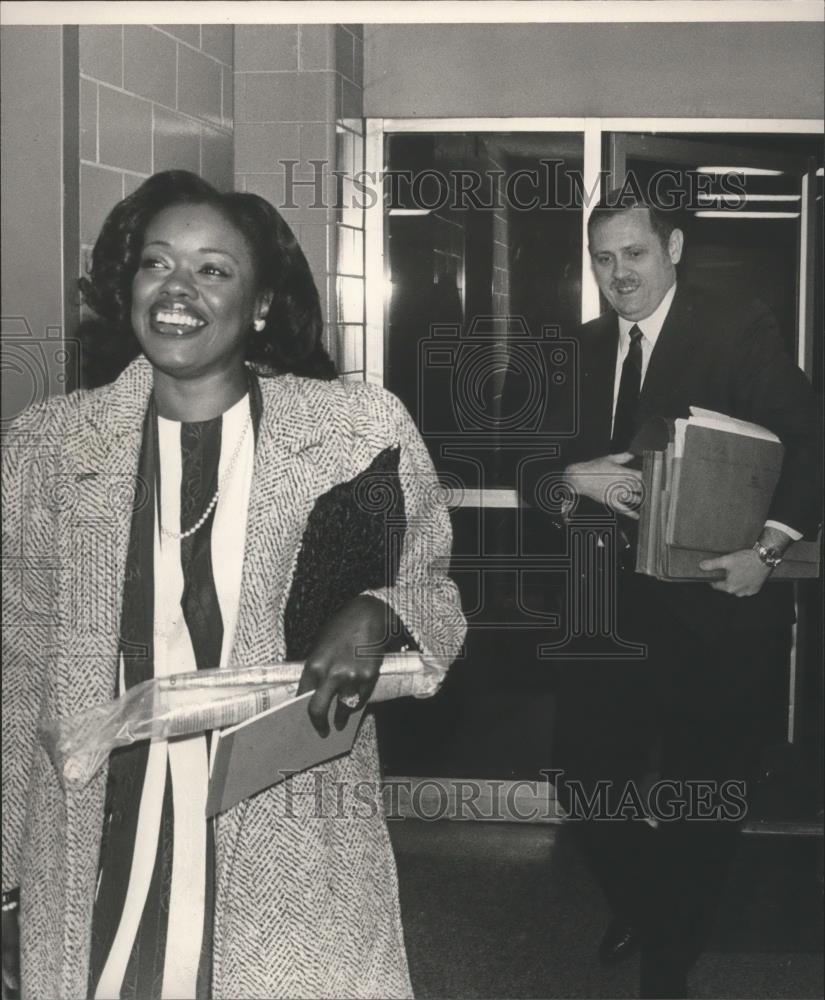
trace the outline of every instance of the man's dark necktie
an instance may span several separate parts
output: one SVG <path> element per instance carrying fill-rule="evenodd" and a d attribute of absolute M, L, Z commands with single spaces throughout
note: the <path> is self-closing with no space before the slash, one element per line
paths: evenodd
<path fill-rule="evenodd" d="M 642 363 L 642 331 L 635 323 L 629 332 L 630 344 L 628 352 L 623 364 L 616 406 L 611 445 L 614 454 L 625 451 L 632 440 L 635 428 L 635 420 L 638 407 L 641 383 Z"/>

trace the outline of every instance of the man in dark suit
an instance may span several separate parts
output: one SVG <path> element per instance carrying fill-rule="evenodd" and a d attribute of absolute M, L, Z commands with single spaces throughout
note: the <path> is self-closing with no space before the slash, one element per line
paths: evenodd
<path fill-rule="evenodd" d="M 609 814 L 628 801 L 627 782 L 637 783 L 654 763 L 677 819 L 655 827 L 630 810 L 628 820 L 593 817 L 570 824 L 615 914 L 599 952 L 604 962 L 617 962 L 641 946 L 641 996 L 685 996 L 688 969 L 703 947 L 740 823 L 743 797 L 736 808 L 736 782 L 752 782 L 766 743 L 781 738 L 794 607 L 791 586 L 770 580 L 772 570 L 793 540 L 816 532 L 818 455 L 814 399 L 808 381 L 784 351 L 773 317 L 764 307 L 708 298 L 676 282 L 684 238 L 669 214 L 637 201 L 631 207 L 609 195 L 589 219 L 589 249 L 596 280 L 612 311 L 583 326 L 578 337 L 580 368 L 575 389 L 579 429 L 573 439 L 559 439 L 561 460 L 545 466 L 534 462 L 523 477 L 526 502 L 539 504 L 541 476 L 561 475 L 583 505 L 618 519 L 617 537 L 632 536 L 642 484 L 627 447 L 647 417 L 687 417 L 692 404 L 764 425 L 779 435 L 786 448 L 782 472 L 765 526 L 753 547 L 705 562 L 703 569 L 725 570 L 723 580 L 670 585 L 635 573 L 632 544 L 612 572 L 609 558 L 587 572 L 600 577 L 583 591 L 616 608 L 609 616 L 622 643 L 639 643 L 647 652 L 637 659 L 617 659 L 580 639 L 575 658 L 558 664 L 555 766 L 564 770 L 556 785 L 562 803 L 575 813 L 570 778 L 592 796 L 601 782 L 608 782 Z M 559 407 L 572 400 L 551 399 L 544 430 L 552 434 Z M 567 615 L 582 617 L 583 609 L 569 605 Z"/>

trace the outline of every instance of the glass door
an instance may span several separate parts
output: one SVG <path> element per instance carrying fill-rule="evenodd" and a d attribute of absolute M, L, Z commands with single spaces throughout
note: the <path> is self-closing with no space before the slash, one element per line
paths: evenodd
<path fill-rule="evenodd" d="M 439 697 L 425 703 L 400 702 L 380 707 L 378 731 L 388 773 L 451 778 L 537 779 L 550 760 L 553 697 L 547 661 L 537 661 L 536 648 L 550 624 L 539 586 L 534 600 L 525 596 L 514 499 L 519 461 L 537 445 L 537 430 L 552 387 L 550 371 L 558 372 L 575 361 L 561 344 L 579 322 L 581 297 L 583 134 L 568 132 L 432 132 L 387 134 L 384 149 L 387 295 L 384 353 L 384 384 L 405 402 L 425 440 L 442 483 L 463 499 L 451 511 L 454 542 L 451 568 L 470 627 L 464 657 L 452 667 Z"/>

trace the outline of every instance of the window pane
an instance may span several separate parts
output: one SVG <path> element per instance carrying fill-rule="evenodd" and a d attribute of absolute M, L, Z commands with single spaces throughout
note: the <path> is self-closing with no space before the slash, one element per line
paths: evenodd
<path fill-rule="evenodd" d="M 578 134 L 489 133 L 485 134 L 392 134 L 388 139 L 385 197 L 391 283 L 386 350 L 386 383 L 411 409 L 439 471 L 457 476 L 465 487 L 515 486 L 520 447 L 530 437 L 537 406 L 545 405 L 549 389 L 547 329 L 552 328 L 562 337 L 577 325 L 580 313 L 583 138 Z M 451 459 L 443 450 L 456 435 L 473 437 L 474 462 Z"/>

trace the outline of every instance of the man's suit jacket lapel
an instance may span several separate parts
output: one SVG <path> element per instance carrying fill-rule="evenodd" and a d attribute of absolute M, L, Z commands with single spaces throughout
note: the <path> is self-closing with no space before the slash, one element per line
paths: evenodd
<path fill-rule="evenodd" d="M 682 394 L 680 387 L 684 381 L 685 374 L 691 370 L 691 354 L 695 347 L 692 334 L 693 312 L 691 299 L 684 289 L 678 288 L 652 353 L 641 391 L 636 425 L 640 425 L 647 419 L 654 416 L 675 416 Z"/>
<path fill-rule="evenodd" d="M 608 453 L 611 434 L 615 367 L 618 339 L 618 323 L 616 315 L 612 312 L 601 317 L 586 330 L 581 341 L 581 377 L 579 382 L 578 417 L 579 433 L 575 451 L 590 455 Z"/>

